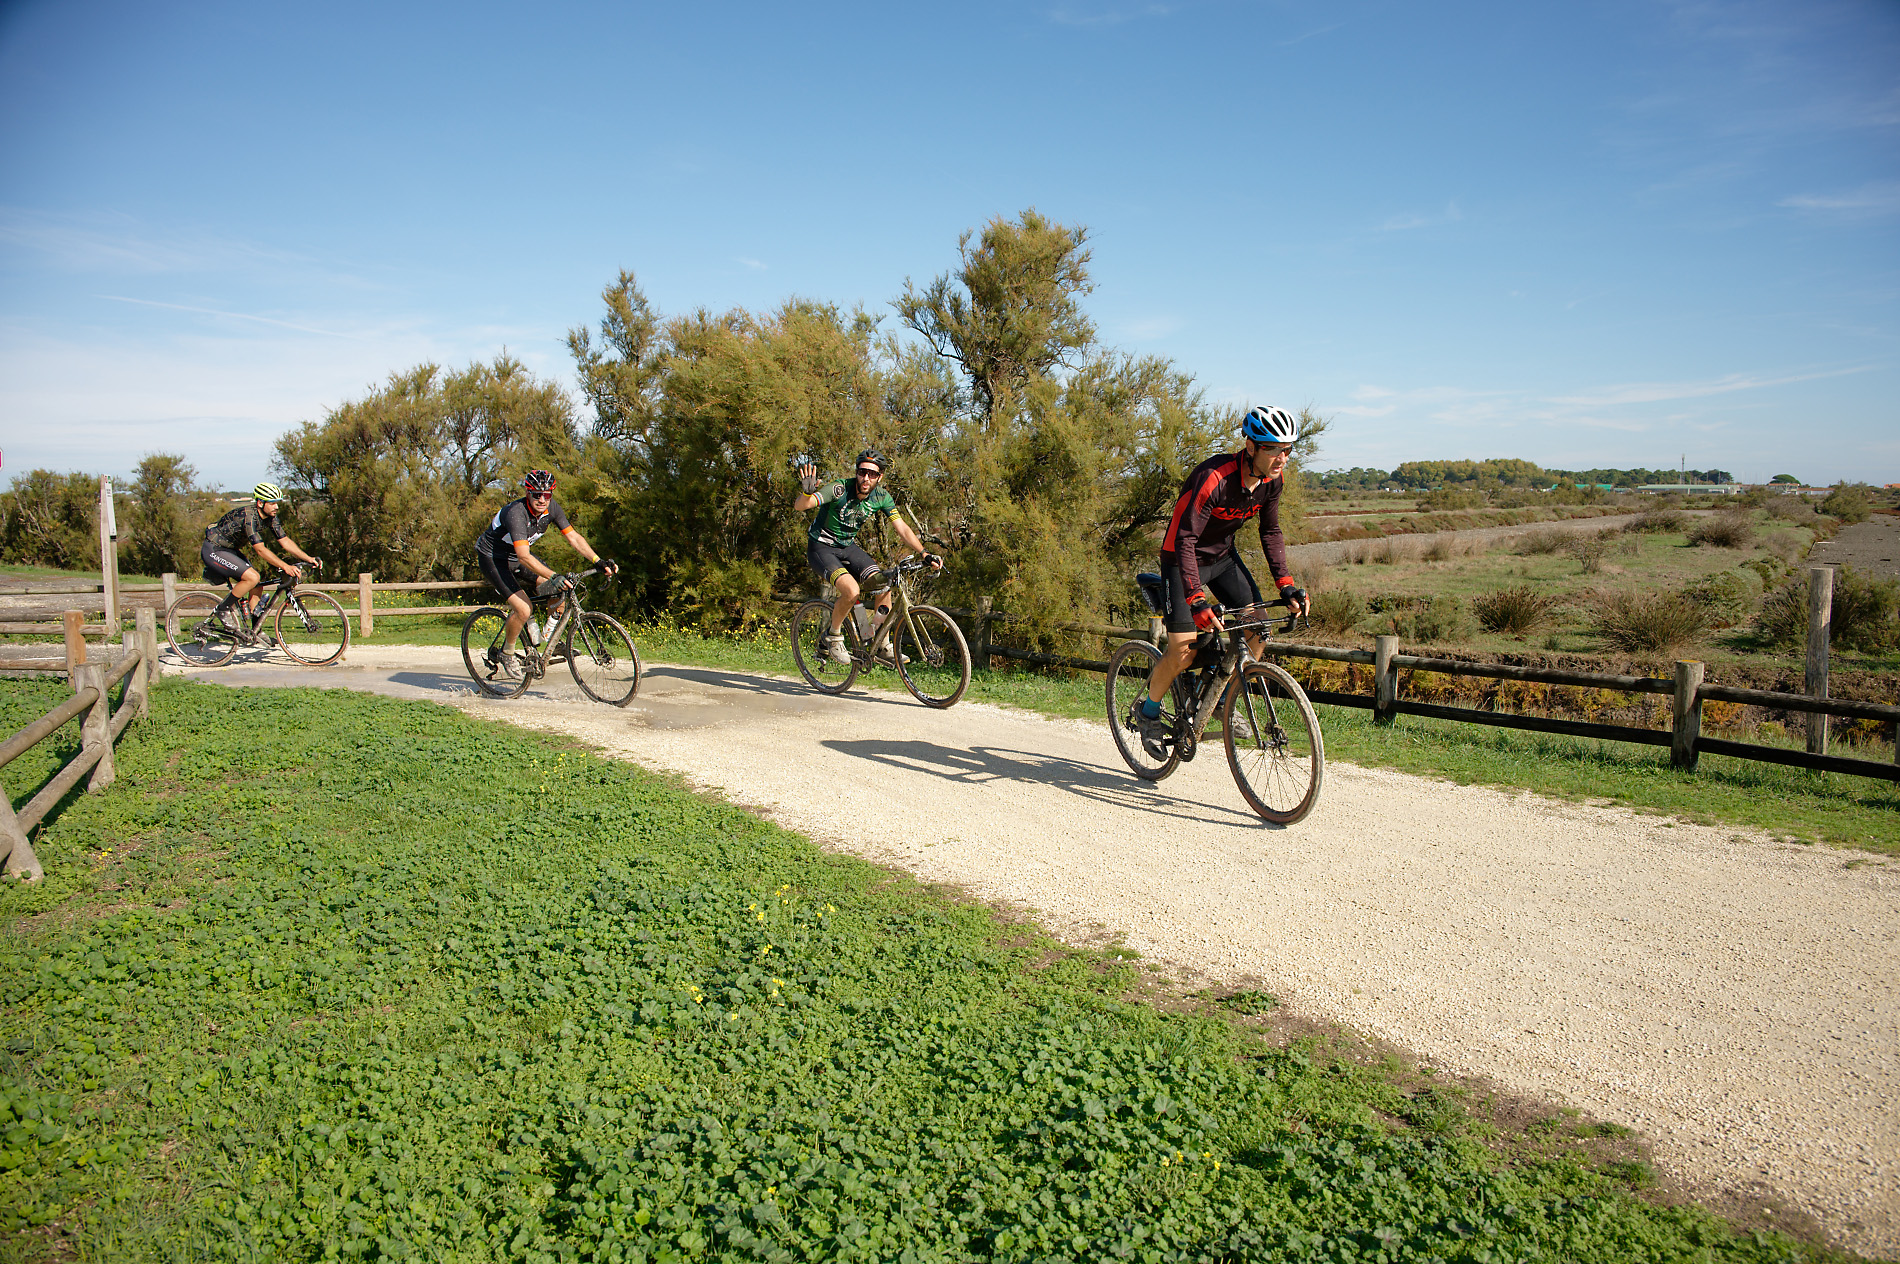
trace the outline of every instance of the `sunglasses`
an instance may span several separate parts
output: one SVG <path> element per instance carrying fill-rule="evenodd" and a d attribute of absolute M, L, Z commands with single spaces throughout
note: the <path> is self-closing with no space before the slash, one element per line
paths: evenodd
<path fill-rule="evenodd" d="M 881 477 L 881 471 L 873 467 L 858 467 L 856 471 L 857 476 L 875 479 Z"/>

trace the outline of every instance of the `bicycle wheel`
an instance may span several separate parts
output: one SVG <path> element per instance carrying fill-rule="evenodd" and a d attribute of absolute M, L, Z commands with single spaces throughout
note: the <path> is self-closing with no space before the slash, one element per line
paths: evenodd
<path fill-rule="evenodd" d="M 570 628 L 565 647 L 571 674 L 584 693 L 596 701 L 620 707 L 628 705 L 636 695 L 642 666 L 631 635 L 613 618 L 602 613 L 586 612 Z"/>
<path fill-rule="evenodd" d="M 325 593 L 292 589 L 287 593 L 274 618 L 273 634 L 286 653 L 297 662 L 315 666 L 328 665 L 340 658 L 348 647 L 350 634 L 348 617 L 338 602 Z"/>
<path fill-rule="evenodd" d="M 1154 666 L 1161 659 L 1161 651 L 1148 642 L 1130 641 L 1119 647 L 1109 661 L 1105 684 L 1108 720 L 1119 752 L 1137 777 L 1156 782 L 1174 772 L 1180 760 L 1176 742 L 1179 690 L 1172 689 L 1162 701 L 1161 738 L 1143 739 L 1138 705 L 1147 697 L 1147 682 Z"/>
<path fill-rule="evenodd" d="M 466 668 L 480 690 L 487 696 L 511 698 L 523 693 L 529 683 L 527 670 L 518 651 L 515 655 L 516 679 L 505 675 L 495 661 L 490 660 L 491 651 L 498 661 L 503 651 L 507 612 L 493 607 L 484 607 L 471 612 L 464 624 L 461 640 L 462 652 Z"/>
<path fill-rule="evenodd" d="M 1221 707 L 1229 765 L 1245 800 L 1265 820 L 1288 826 L 1304 818 L 1314 807 L 1322 787 L 1324 767 L 1323 740 L 1316 715 L 1303 689 L 1286 671 L 1272 663 L 1251 663 L 1231 685 Z"/>
<path fill-rule="evenodd" d="M 899 675 L 912 695 L 927 706 L 942 709 L 954 705 L 963 695 L 971 678 L 971 662 L 967 643 L 960 629 L 946 612 L 931 606 L 909 606 L 903 622 L 893 629 L 892 640 L 896 643 Z"/>
<path fill-rule="evenodd" d="M 839 663 L 822 653 L 822 643 L 828 632 L 832 603 L 815 599 L 800 606 L 793 617 L 792 634 L 794 656 L 801 673 L 814 688 L 829 694 L 843 693 L 854 682 L 859 671 L 862 644 L 853 619 L 846 618 L 842 630 L 850 662 Z"/>
<path fill-rule="evenodd" d="M 214 592 L 187 592 L 176 599 L 165 613 L 166 635 L 174 651 L 191 666 L 213 667 L 225 664 L 234 656 L 239 646 L 236 634 L 220 620 L 216 613 L 221 597 Z M 240 618 L 234 608 L 230 613 L 233 619 Z"/>

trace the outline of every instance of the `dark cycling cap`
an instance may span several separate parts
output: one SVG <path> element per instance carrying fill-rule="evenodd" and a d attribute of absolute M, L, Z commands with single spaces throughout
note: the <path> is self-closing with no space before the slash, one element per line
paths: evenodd
<path fill-rule="evenodd" d="M 856 464 L 861 465 L 867 462 L 877 465 L 881 474 L 888 474 L 890 467 L 885 457 L 878 450 L 867 448 L 857 455 Z"/>
<path fill-rule="evenodd" d="M 552 494 L 556 485 L 556 478 L 551 472 L 541 469 L 528 471 L 523 480 L 523 486 L 526 491 L 533 494 Z"/>

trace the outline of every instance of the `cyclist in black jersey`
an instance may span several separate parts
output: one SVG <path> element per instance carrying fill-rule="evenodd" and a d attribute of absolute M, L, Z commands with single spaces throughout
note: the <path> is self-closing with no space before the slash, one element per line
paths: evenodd
<path fill-rule="evenodd" d="M 492 663 L 509 679 L 519 679 L 515 653 L 517 638 L 531 617 L 532 605 L 525 591 L 528 574 L 538 579 L 537 596 L 553 592 L 558 573 L 534 556 L 529 548 L 552 526 L 588 561 L 599 565 L 608 576 L 617 573 L 617 565 L 611 560 L 603 561 L 569 521 L 563 509 L 553 498 L 556 481 L 552 472 L 538 469 L 530 471 L 523 479 L 524 496 L 503 507 L 476 540 L 477 560 L 483 574 L 507 604 L 510 613 L 505 628 L 505 645 L 498 651 L 491 651 Z M 550 608 L 550 622 L 559 615 L 563 602 L 557 599 Z"/>
<path fill-rule="evenodd" d="M 282 493 L 276 485 L 262 481 L 253 488 L 253 503 L 229 511 L 205 531 L 200 553 L 206 583 L 230 583 L 232 592 L 217 606 L 217 616 L 235 631 L 243 633 L 232 612 L 237 602 L 244 602 L 248 614 L 254 603 L 253 594 L 261 578 L 259 570 L 247 564 L 239 550 L 250 546 L 265 563 L 301 578 L 302 569 L 281 557 L 264 543 L 266 535 L 294 558 L 320 567 L 321 560 L 303 551 L 288 535 L 278 511 Z"/>

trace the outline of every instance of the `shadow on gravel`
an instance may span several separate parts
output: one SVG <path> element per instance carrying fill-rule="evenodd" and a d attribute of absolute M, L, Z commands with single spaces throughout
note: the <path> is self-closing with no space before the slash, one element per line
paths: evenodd
<path fill-rule="evenodd" d="M 475 686 L 466 674 L 450 676 L 438 673 L 396 672 L 388 677 L 389 682 L 432 692 L 460 694 L 477 692 Z"/>
<path fill-rule="evenodd" d="M 669 665 L 654 667 L 643 673 L 642 680 L 665 678 L 674 678 L 711 687 L 761 694 L 790 695 L 813 695 L 817 692 L 800 682 L 708 669 Z"/>
<path fill-rule="evenodd" d="M 951 748 L 924 741 L 830 740 L 820 744 L 839 753 L 909 771 L 927 772 L 955 782 L 976 785 L 1005 780 L 1052 786 L 1097 802 L 1200 823 L 1227 818 L 1231 824 L 1265 825 L 1255 814 L 1216 805 L 1189 802 L 1162 794 L 1130 776 L 1119 776 L 1088 764 L 1039 753 L 982 747 Z"/>

